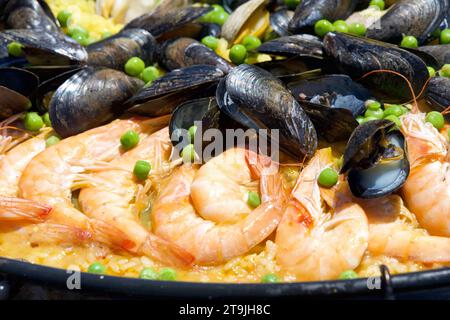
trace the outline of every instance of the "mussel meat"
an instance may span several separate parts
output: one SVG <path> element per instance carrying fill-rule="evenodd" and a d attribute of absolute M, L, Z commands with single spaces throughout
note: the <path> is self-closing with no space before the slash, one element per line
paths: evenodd
<path fill-rule="evenodd" d="M 54 94 L 50 102 L 49 109 L 50 118 L 54 129 L 60 136 L 65 137 L 74 135 L 104 124 L 118 116 L 124 112 L 124 102 L 145 85 L 140 79 L 127 76 L 126 74 L 112 69 L 103 68 L 87 67 L 71 77 L 58 88 Z"/>
<path fill-rule="evenodd" d="M 444 77 L 432 77 L 427 87 L 427 90 L 425 95 L 427 102 L 431 105 L 434 110 L 441 112 L 447 109 L 450 105 L 450 78 Z M 450 117 L 450 115 L 447 115 L 448 120 Z"/>
<path fill-rule="evenodd" d="M 345 152 L 341 173 L 346 173 L 350 189 L 354 196 L 360 198 L 379 198 L 393 193 L 402 187 L 409 175 L 410 168 L 407 153 L 406 141 L 402 133 L 396 127 L 395 123 L 388 120 L 377 120 L 367 122 L 357 127 L 349 139 Z"/>
<path fill-rule="evenodd" d="M 272 140 L 272 144 L 276 142 L 284 152 L 296 158 L 305 156 L 310 157 L 314 154 L 318 143 L 316 131 L 311 121 L 302 108 L 295 99 L 285 87 L 282 82 L 266 71 L 258 67 L 250 65 L 242 64 L 231 71 L 226 78 L 226 89 L 229 99 L 238 105 L 241 113 L 247 117 L 261 129 L 267 129 L 269 135 Z M 275 142 L 269 132 L 274 129 L 279 129 L 279 140 Z M 231 114 L 230 116 L 236 121 L 241 123 L 242 119 Z"/>
<path fill-rule="evenodd" d="M 33 29 L 44 30 L 47 32 L 53 32 L 58 33 L 59 29 L 54 20 L 48 14 L 37 0 L 9 0 L 4 9 L 3 14 L 6 28 L 11 29 Z"/>
<path fill-rule="evenodd" d="M 25 70 L 14 68 L 0 68 L 0 120 L 24 111 L 32 106 L 31 100 L 39 84 L 38 78 L 32 73 Z"/>
<path fill-rule="evenodd" d="M 101 66 L 119 70 L 123 70 L 124 66 L 129 59 L 133 57 L 140 57 L 147 65 L 154 62 L 155 54 L 157 47 L 156 41 L 152 35 L 147 31 L 142 29 L 125 29 L 113 36 L 92 44 L 87 47 L 89 65 L 96 66 Z"/>
<path fill-rule="evenodd" d="M 200 64 L 215 66 L 220 69 L 225 73 L 228 73 L 233 67 L 233 65 L 215 53 L 215 52 L 196 40 L 189 38 L 182 37 L 173 40 L 169 40 L 164 43 L 161 48 L 161 62 L 170 70 L 178 69 Z"/>
<path fill-rule="evenodd" d="M 214 66 L 206 65 L 196 65 L 190 67 L 173 70 L 162 77 L 152 82 L 152 84 L 143 88 L 127 101 L 126 104 L 129 113 L 147 116 L 157 116 L 170 114 L 177 106 L 186 101 L 196 98 L 210 96 L 214 93 L 215 87 L 219 81 L 224 75 L 223 71 Z"/>
<path fill-rule="evenodd" d="M 408 85 L 404 79 L 395 74 L 391 74 L 389 71 L 397 72 L 407 78 L 416 94 L 421 91 L 429 77 L 429 73 L 423 60 L 414 54 L 393 45 L 372 40 L 341 33 L 328 33 L 324 39 L 324 49 L 329 61 L 328 68 L 335 72 L 347 74 L 354 79 L 358 79 L 367 76 L 363 81 L 372 89 L 376 90 L 389 95 L 389 97 L 382 97 L 385 99 L 389 98 L 408 99 L 412 99 Z M 366 75 L 375 70 L 383 70 L 382 72 L 368 76 Z"/>
<path fill-rule="evenodd" d="M 367 30 L 366 36 L 373 39 L 394 43 L 400 43 L 402 39 L 403 35 L 407 35 L 414 36 L 418 39 L 419 43 L 425 42 L 432 32 L 438 28 L 440 24 L 444 19 L 450 8 L 450 0 L 400 0 L 391 6 L 386 14 L 385 14 L 377 21 L 372 24 Z"/>
<path fill-rule="evenodd" d="M 332 21 L 341 19 L 345 19 L 351 15 L 356 7 L 357 1 L 353 0 L 303 0 L 297 7 L 294 15 L 289 24 L 289 29 L 293 34 L 299 33 L 305 30 L 309 30 L 310 31 L 317 21 L 324 19 Z"/>

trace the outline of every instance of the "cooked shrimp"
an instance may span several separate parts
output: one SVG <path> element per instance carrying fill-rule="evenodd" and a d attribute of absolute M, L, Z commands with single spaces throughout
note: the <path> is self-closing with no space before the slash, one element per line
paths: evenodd
<path fill-rule="evenodd" d="M 425 122 L 425 116 L 423 113 L 413 112 L 402 117 L 402 125 L 401 129 L 407 140 L 409 160 L 411 165 L 411 172 L 402 190 L 402 194 L 408 208 L 416 215 L 420 225 L 433 235 L 450 237 L 450 164 L 449 145 L 447 140 L 429 123 Z"/>
<path fill-rule="evenodd" d="M 22 199 L 11 197 L 6 197 L 0 196 L 0 222 L 41 222 L 45 220 L 48 216 L 51 210 L 50 206 L 45 205 L 29 200 Z"/>
<path fill-rule="evenodd" d="M 111 169 L 102 170 L 88 176 L 87 179 L 93 182 L 93 186 L 81 190 L 79 197 L 79 202 L 83 212 L 90 217 L 100 220 L 121 230 L 133 243 L 133 247 L 126 248 L 131 252 L 152 257 L 162 262 L 174 265 L 186 265 L 192 263 L 193 257 L 176 246 L 146 230 L 139 222 L 136 213 L 136 201 L 138 190 L 138 185 L 134 179 L 132 171 L 137 160 L 146 160 L 151 163 L 153 171 L 158 171 L 164 162 L 168 162 L 171 150 L 171 144 L 167 127 L 142 139 L 137 147 L 111 162 L 110 163 Z"/>
<path fill-rule="evenodd" d="M 111 246 L 123 248 L 127 248 L 133 245 L 121 231 L 101 221 L 90 219 L 73 206 L 72 199 L 72 190 L 77 189 L 76 180 L 80 173 L 99 164 L 99 161 L 110 161 L 121 154 L 120 138 L 123 133 L 129 130 L 134 130 L 139 133 L 162 128 L 167 124 L 168 117 L 145 120 L 139 119 L 117 120 L 107 125 L 90 130 L 78 135 L 68 138 L 38 154 L 28 165 L 23 172 L 19 185 L 19 192 L 22 197 L 52 206 L 52 211 L 49 218 L 50 224 L 62 225 L 68 228 L 74 228 L 78 230 L 82 230 L 84 235 L 90 235 L 97 241 L 106 243 Z M 61 241 L 65 241 L 64 230 L 61 234 Z"/>
<path fill-rule="evenodd" d="M 184 165 L 176 170 L 170 177 L 167 183 L 162 189 L 155 202 L 152 214 L 153 225 L 157 234 L 176 243 L 194 256 L 196 265 L 210 265 L 219 264 L 246 253 L 269 236 L 276 228 L 280 220 L 284 205 L 281 178 L 274 164 L 262 157 L 253 157 L 243 149 L 231 149 L 217 157 L 222 161 L 227 168 L 240 168 L 241 176 L 248 177 L 249 169 L 253 172 L 256 178 L 260 178 L 260 191 L 262 195 L 262 202 L 260 206 L 250 211 L 247 216 L 242 216 L 240 220 L 231 223 L 227 221 L 210 221 L 198 216 L 190 198 L 192 184 L 198 171 L 196 167 L 188 165 Z M 215 189 L 208 189 L 203 192 L 215 192 Z M 254 164 L 248 159 L 255 159 Z M 234 205 L 232 205 L 230 211 L 234 210 Z M 213 174 L 210 179 L 216 179 Z"/>
<path fill-rule="evenodd" d="M 331 149 L 323 149 L 318 152 L 301 173 L 292 194 L 292 198 L 285 212 L 277 230 L 276 239 L 277 248 L 276 257 L 277 261 L 284 270 L 295 275 L 298 279 L 307 281 L 336 279 L 344 271 L 355 268 L 360 264 L 368 245 L 369 234 L 367 218 L 362 208 L 357 204 L 350 201 L 341 202 L 335 209 L 333 213 L 325 213 L 322 204 L 320 190 L 317 179 L 321 171 L 330 165 L 332 160 Z"/>
<path fill-rule="evenodd" d="M 23 115 L 22 113 L 13 116 L 0 122 L 0 155 L 4 154 L 19 144 L 31 137 L 31 134 L 24 130 L 14 126 L 14 123 L 18 121 Z"/>

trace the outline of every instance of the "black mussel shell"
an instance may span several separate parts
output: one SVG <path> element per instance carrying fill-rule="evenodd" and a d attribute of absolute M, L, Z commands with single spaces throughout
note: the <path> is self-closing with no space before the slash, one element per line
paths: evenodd
<path fill-rule="evenodd" d="M 438 69 L 440 69 L 443 65 L 448 64 L 450 63 L 450 44 L 446 44 L 448 45 L 432 45 L 419 47 L 418 50 L 425 52 L 431 55 L 437 60 L 438 64 Z"/>
<path fill-rule="evenodd" d="M 382 41 L 394 43 L 400 43 L 402 39 L 403 35 L 407 35 L 414 36 L 418 39 L 419 43 L 424 43 L 433 31 L 437 29 L 450 9 L 450 0 L 400 0 L 391 6 L 386 14 L 385 14 L 371 26 L 367 30 L 366 36 L 370 38 Z"/>
<path fill-rule="evenodd" d="M 134 114 L 138 114 L 146 116 L 157 116 L 169 114 L 179 105 L 184 102 L 196 98 L 208 96 L 212 95 L 218 82 L 224 75 L 223 71 L 213 66 L 207 65 L 195 65 L 195 66 L 174 70 L 156 80 L 149 86 L 143 88 L 136 94 L 127 101 L 128 112 Z"/>
<path fill-rule="evenodd" d="M 311 157 L 316 150 L 318 141 L 315 129 L 311 121 L 302 108 L 286 88 L 281 81 L 268 72 L 258 67 L 250 65 L 243 64 L 231 70 L 226 79 L 226 89 L 230 99 L 239 106 L 239 110 L 261 129 L 267 129 L 273 144 L 274 142 L 278 142 L 281 149 L 286 153 L 296 158 L 305 157 Z M 274 137 L 270 131 L 272 129 L 279 129 L 279 141 L 274 141 Z M 239 117 L 233 119 L 240 122 Z"/>
<path fill-rule="evenodd" d="M 352 193 L 355 197 L 368 199 L 369 198 L 379 198 L 393 193 L 402 187 L 409 175 L 410 168 L 407 156 L 407 150 L 406 141 L 402 133 L 396 129 L 393 122 L 386 120 L 377 120 L 367 122 L 357 127 L 348 141 L 347 148 L 344 154 L 343 166 L 340 173 L 347 173 L 347 179 Z"/>
<path fill-rule="evenodd" d="M 154 38 L 148 31 L 141 29 L 126 29 L 113 36 L 92 44 L 87 47 L 88 56 L 88 64 L 94 66 L 101 66 L 118 70 L 123 70 L 126 63 L 131 57 L 139 57 L 148 65 L 152 64 L 154 61 L 157 48 L 156 40 Z"/>
<path fill-rule="evenodd" d="M 202 25 L 199 23 L 195 23 L 195 20 L 212 10 L 212 7 L 200 7 L 189 6 L 182 8 L 177 8 L 164 12 L 156 11 L 152 13 L 145 14 L 133 20 L 126 25 L 124 29 L 135 28 L 140 28 L 149 31 L 153 36 L 159 40 L 164 39 L 170 39 L 179 36 L 196 37 L 192 34 L 200 34 L 202 30 Z"/>
<path fill-rule="evenodd" d="M 172 40 L 168 40 L 162 45 L 161 52 L 161 61 L 164 66 L 170 70 L 173 70 L 201 64 L 206 65 L 211 65 L 221 69 L 224 73 L 228 73 L 233 67 L 233 65 L 215 53 L 215 52 L 196 40 L 189 38 L 182 37 Z"/>
<path fill-rule="evenodd" d="M 280 56 L 290 57 L 295 56 L 305 56 L 321 58 L 323 57 L 323 48 L 322 41 L 317 37 L 312 35 L 306 34 L 297 35 L 287 36 L 279 38 L 263 43 L 258 49 L 259 52 L 264 53 Z"/>
<path fill-rule="evenodd" d="M 273 60 L 255 64 L 257 66 L 269 72 L 280 79 L 285 82 L 293 81 L 298 78 L 303 78 L 304 75 L 308 75 L 321 74 L 321 68 L 323 65 L 323 60 L 315 57 L 306 57 L 295 57 L 289 58 L 282 60 Z"/>
<path fill-rule="evenodd" d="M 50 102 L 49 109 L 50 118 L 54 129 L 60 136 L 65 137 L 72 136 L 90 129 L 104 124 L 112 120 L 120 115 L 124 112 L 124 102 L 139 90 L 145 84 L 140 80 L 129 76 L 116 70 L 104 68 L 87 67 L 74 75 L 61 85 L 54 94 Z"/>
<path fill-rule="evenodd" d="M 31 100 L 39 84 L 39 79 L 32 73 L 25 70 L 14 68 L 0 68 L 0 119 L 8 118 L 13 115 L 24 111 L 31 107 Z"/>
<path fill-rule="evenodd" d="M 9 0 L 4 9 L 3 13 L 3 17 L 7 29 L 33 29 L 44 30 L 47 32 L 59 33 L 59 29 L 53 17 L 48 15 L 48 7 L 45 2 L 40 2 L 36 0 Z M 45 7 L 41 7 L 43 3 Z"/>
<path fill-rule="evenodd" d="M 346 74 L 357 80 L 367 75 L 362 81 L 372 89 L 382 92 L 392 99 L 411 99 L 411 94 L 407 82 L 402 78 L 396 75 L 386 72 L 374 74 L 367 76 L 368 73 L 375 70 L 389 70 L 399 73 L 408 79 L 411 84 L 414 91 L 417 95 L 421 91 L 429 77 L 428 69 L 423 60 L 414 54 L 393 45 L 388 44 L 365 38 L 357 37 L 341 33 L 328 33 L 324 39 L 324 47 L 325 53 L 328 57 L 328 63 L 327 68 L 333 72 Z"/>
<path fill-rule="evenodd" d="M 274 33 L 278 36 L 281 37 L 287 36 L 291 35 L 291 34 L 288 28 L 289 23 L 293 17 L 294 16 L 294 12 L 290 10 L 283 9 L 274 12 L 270 14 L 270 24 Z"/>
<path fill-rule="evenodd" d="M 431 106 L 435 110 L 439 112 L 446 110 L 450 105 L 450 78 L 446 77 L 434 77 L 431 78 L 426 91 L 425 96 L 427 101 Z M 450 115 L 446 115 L 447 119 L 449 119 Z"/>
<path fill-rule="evenodd" d="M 18 42 L 24 46 L 24 52 L 27 59 L 32 65 L 47 65 L 54 66 L 59 65 L 82 64 L 87 62 L 88 54 L 84 48 L 74 40 L 61 34 L 53 34 L 44 32 L 41 30 L 22 30 L 8 30 L 0 33 L 0 41 L 7 41 L 8 43 L 13 41 Z"/>
<path fill-rule="evenodd" d="M 201 23 L 202 27 L 201 32 L 199 38 L 202 39 L 207 36 L 212 36 L 218 38 L 222 37 L 221 36 L 221 26 L 217 24 L 213 23 Z"/>
<path fill-rule="evenodd" d="M 373 97 L 370 91 L 360 84 L 354 81 L 349 77 L 345 75 L 324 75 L 315 77 L 303 79 L 296 81 L 289 82 L 287 86 L 297 100 L 300 102 L 305 100 L 309 102 L 322 104 L 331 108 L 335 108 L 348 109 L 355 118 L 366 111 L 365 102 Z"/>
<path fill-rule="evenodd" d="M 412 53 L 422 59 L 425 64 L 430 67 L 432 67 L 435 69 L 440 69 L 440 66 L 438 61 L 432 54 L 428 53 L 427 52 L 412 48 L 403 48 L 406 50 Z"/>
<path fill-rule="evenodd" d="M 237 8 L 249 0 L 223 0 L 222 3 L 223 6 L 225 10 L 229 13 L 231 13 Z"/>
<path fill-rule="evenodd" d="M 299 33 L 304 30 L 308 30 L 311 31 L 317 21 L 324 19 L 331 21 L 335 21 L 341 19 L 345 19 L 351 15 L 355 9 L 357 1 L 353 0 L 303 0 L 296 8 L 294 16 L 289 24 L 289 30 L 293 33 Z"/>

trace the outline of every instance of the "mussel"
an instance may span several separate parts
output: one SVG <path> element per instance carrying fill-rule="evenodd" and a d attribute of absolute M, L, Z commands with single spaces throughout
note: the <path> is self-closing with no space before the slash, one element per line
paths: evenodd
<path fill-rule="evenodd" d="M 231 71 L 226 78 L 225 89 L 229 100 L 237 105 L 240 112 L 237 114 L 227 114 L 236 121 L 245 125 L 246 123 L 242 121 L 242 117 L 248 118 L 250 123 L 254 123 L 258 129 L 267 129 L 273 145 L 274 142 L 278 143 L 281 149 L 286 153 L 296 158 L 305 156 L 310 157 L 313 155 L 317 147 L 317 135 L 314 127 L 311 121 L 302 108 L 295 99 L 285 87 L 282 82 L 266 71 L 258 67 L 250 65 L 242 64 Z M 279 129 L 279 141 L 275 141 L 269 131 L 274 129 Z M 225 96 L 223 93 L 217 96 Z M 228 101 L 222 102 L 226 105 Z"/>
<path fill-rule="evenodd" d="M 288 83 L 288 87 L 310 118 L 314 125 L 318 134 L 330 142 L 341 141 L 347 140 L 358 125 L 356 117 L 363 114 L 366 110 L 365 101 L 373 97 L 368 90 L 345 75 L 325 75 Z"/>
<path fill-rule="evenodd" d="M 348 182 L 353 195 L 359 198 L 379 198 L 390 194 L 398 190 L 402 187 L 409 175 L 410 168 L 407 153 L 406 141 L 402 133 L 397 129 L 395 124 L 388 120 L 377 120 L 364 123 L 356 128 L 349 140 L 344 154 L 344 158 L 341 173 L 346 173 Z"/>
<path fill-rule="evenodd" d="M 410 91 L 407 82 L 402 78 L 397 75 L 389 73 L 390 70 L 396 72 L 407 78 L 416 94 L 421 91 L 429 77 L 429 73 L 423 60 L 414 54 L 393 45 L 372 40 L 340 33 L 328 33 L 324 39 L 324 49 L 329 61 L 328 68 L 338 73 L 343 73 L 348 75 L 355 79 L 359 79 L 365 76 L 364 82 L 372 88 L 389 95 L 389 99 L 395 98 L 402 99 L 411 99 Z M 367 76 L 368 73 L 376 70 L 384 70 L 383 72 Z"/>
<path fill-rule="evenodd" d="M 8 0 L 3 12 L 3 17 L 7 29 L 36 29 L 45 31 L 59 33 L 59 28 L 54 21 L 48 14 L 37 0 Z"/>
<path fill-rule="evenodd" d="M 206 65 L 197 65 L 189 67 L 173 70 L 162 77 L 156 80 L 149 86 L 144 87 L 126 102 L 129 113 L 138 114 L 148 116 L 157 116 L 169 114 L 180 104 L 194 98 L 209 96 L 214 93 L 215 87 L 219 81 L 224 75 L 223 71 L 214 66 Z"/>
<path fill-rule="evenodd" d="M 298 33 L 305 30 L 310 31 L 317 21 L 324 19 L 332 21 L 341 19 L 345 19 L 355 10 L 357 2 L 356 0 L 303 0 L 297 7 L 294 15 L 289 24 L 289 30 L 293 33 Z"/>
<path fill-rule="evenodd" d="M 147 65 L 154 62 L 155 54 L 157 47 L 156 41 L 152 35 L 147 31 L 142 29 L 125 29 L 113 36 L 92 44 L 87 47 L 89 65 L 96 66 L 101 66 L 119 70 L 123 70 L 124 66 L 129 59 L 133 57 L 140 57 Z"/>
<path fill-rule="evenodd" d="M 145 14 L 129 22 L 125 27 L 125 29 L 136 28 L 144 29 L 150 32 L 153 36 L 159 40 L 170 39 L 179 36 L 191 37 L 195 38 L 197 35 L 201 34 L 203 26 L 199 23 L 195 22 L 195 20 L 212 10 L 212 7 L 200 7 L 188 6 L 183 8 L 175 8 L 165 11 L 157 10 L 153 13 Z"/>
<path fill-rule="evenodd" d="M 312 35 L 306 34 L 302 34 L 300 35 L 295 35 L 282 37 L 263 43 L 258 49 L 259 52 L 264 53 L 280 56 L 290 57 L 293 56 L 306 56 L 313 57 L 321 59 L 323 56 L 323 48 L 322 41 L 317 37 Z"/>
<path fill-rule="evenodd" d="M 283 10 L 278 10 L 270 14 L 270 25 L 272 29 L 276 36 L 281 37 L 292 35 L 288 28 L 289 23 L 293 17 L 294 16 L 294 12 L 290 10 L 282 9 Z"/>
<path fill-rule="evenodd" d="M 374 22 L 367 30 L 366 36 L 373 39 L 395 43 L 400 43 L 402 39 L 403 35 L 407 35 L 414 36 L 418 39 L 419 43 L 424 43 L 434 30 L 438 28 L 441 23 L 450 9 L 450 0 L 400 0 L 391 6 L 386 14 L 381 17 L 379 21 Z"/>
<path fill-rule="evenodd" d="M 446 44 L 448 45 L 431 45 L 419 47 L 418 50 L 422 51 L 431 55 L 437 60 L 438 64 L 438 68 L 440 68 L 445 64 L 446 64 L 450 63 L 450 44 Z"/>
<path fill-rule="evenodd" d="M 84 48 L 74 40 L 61 34 L 44 32 L 41 30 L 35 30 L 22 29 L 18 30 L 7 30 L 0 33 L 0 42 L 18 42 L 24 46 L 23 50 L 26 57 L 29 62 L 34 65 L 38 65 L 65 66 L 73 64 L 83 64 L 87 62 L 88 54 Z"/>
<path fill-rule="evenodd" d="M 233 65 L 215 53 L 215 52 L 196 40 L 189 38 L 184 37 L 171 40 L 169 40 L 164 43 L 161 48 L 161 63 L 170 70 L 178 69 L 201 64 L 215 66 L 220 69 L 225 73 L 228 73 L 233 67 Z"/>
<path fill-rule="evenodd" d="M 25 70 L 14 68 L 0 68 L 0 120 L 24 111 L 32 106 L 32 98 L 39 84 L 38 78 L 32 73 Z"/>
<path fill-rule="evenodd" d="M 427 87 L 425 95 L 427 102 L 431 105 L 434 110 L 441 112 L 447 109 L 450 105 L 450 78 L 444 77 L 432 77 Z M 448 114 L 446 118 L 450 118 Z"/>
<path fill-rule="evenodd" d="M 139 79 L 128 76 L 120 71 L 104 68 L 87 67 L 71 77 L 58 88 L 51 99 L 49 107 L 49 112 L 52 125 L 55 130 L 60 136 L 65 137 L 74 135 L 104 124 L 112 120 L 124 112 L 124 102 L 139 90 L 145 84 Z"/>

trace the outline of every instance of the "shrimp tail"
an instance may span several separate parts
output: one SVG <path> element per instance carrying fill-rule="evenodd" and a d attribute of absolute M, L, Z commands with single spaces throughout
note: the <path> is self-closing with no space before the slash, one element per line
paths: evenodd
<path fill-rule="evenodd" d="M 191 265 L 195 259 L 194 256 L 178 246 L 164 239 L 150 233 L 146 240 L 141 247 L 139 251 L 144 255 L 152 257 L 157 260 L 163 263 L 173 266 L 183 267 L 187 267 Z"/>
<path fill-rule="evenodd" d="M 50 206 L 42 204 L 29 200 L 16 198 L 4 197 L 0 197 L 0 221 L 23 221 L 40 222 L 45 221 L 48 217 L 52 209 Z"/>
<path fill-rule="evenodd" d="M 81 244 L 91 239 L 93 237 L 89 231 L 76 227 L 61 224 L 45 223 L 35 227 L 30 235 L 30 243 L 35 244 L 39 244 L 43 243 L 48 244 L 58 243 Z"/>
<path fill-rule="evenodd" d="M 109 246 L 127 251 L 131 251 L 135 248 L 136 244 L 131 240 L 127 236 L 124 232 L 112 225 L 105 222 L 101 220 L 97 220 L 91 219 L 90 224 L 94 240 L 100 243 L 103 243 Z"/>

